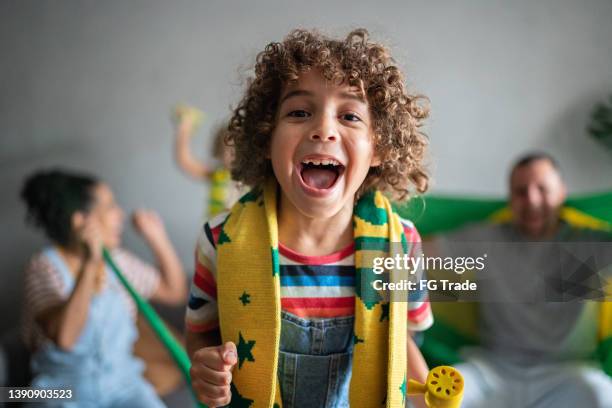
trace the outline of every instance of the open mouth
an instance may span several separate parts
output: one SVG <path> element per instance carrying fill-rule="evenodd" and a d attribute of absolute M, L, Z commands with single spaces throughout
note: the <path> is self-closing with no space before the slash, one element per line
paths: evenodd
<path fill-rule="evenodd" d="M 324 190 L 332 188 L 343 173 L 346 168 L 338 161 L 331 158 L 319 159 L 310 158 L 302 160 L 300 167 L 300 175 L 305 185 L 313 189 Z"/>

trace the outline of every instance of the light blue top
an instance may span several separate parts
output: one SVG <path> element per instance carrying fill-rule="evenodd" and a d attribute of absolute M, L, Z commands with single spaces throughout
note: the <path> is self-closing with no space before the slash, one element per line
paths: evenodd
<path fill-rule="evenodd" d="M 93 296 L 89 308 L 87 321 L 76 343 L 70 351 L 65 351 L 50 341 L 45 342 L 32 356 L 32 366 L 35 377 L 31 386 L 41 388 L 71 388 L 77 400 L 76 406 L 134 406 L 133 402 L 127 402 L 131 394 L 138 395 L 138 400 L 150 407 L 163 406 L 152 388 L 142 377 L 144 364 L 133 355 L 133 346 L 138 336 L 134 321 L 130 314 L 126 299 L 122 294 L 123 288 L 111 270 L 107 267 L 107 283 L 101 291 Z M 43 252 L 58 272 L 67 294 L 72 292 L 76 280 L 55 248 L 48 248 Z M 74 406 L 73 402 L 64 406 Z M 116 403 L 122 399 L 125 403 Z"/>

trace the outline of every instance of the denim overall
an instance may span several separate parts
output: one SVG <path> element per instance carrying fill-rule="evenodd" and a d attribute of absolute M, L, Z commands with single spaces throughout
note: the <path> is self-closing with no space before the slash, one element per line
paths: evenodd
<path fill-rule="evenodd" d="M 349 407 L 348 395 L 352 362 L 354 316 L 347 317 L 307 320 L 283 311 L 282 318 L 278 373 L 283 404 L 283 408 L 338 408 Z"/>
<path fill-rule="evenodd" d="M 137 337 L 137 331 L 124 297 L 121 293 L 123 289 L 112 271 L 107 268 L 107 284 L 103 290 L 92 298 L 86 323 L 77 341 L 71 351 L 64 351 L 50 341 L 45 342 L 32 357 L 32 365 L 35 376 L 31 386 L 38 388 L 58 388 L 71 389 L 74 396 L 73 401 L 50 401 L 37 406 L 54 407 L 128 407 L 132 408 L 145 407 L 151 408 L 164 407 L 151 385 L 142 378 L 143 363 L 133 356 L 133 345 Z M 75 279 L 55 249 L 47 248 L 44 255 L 52 262 L 61 277 L 66 293 L 70 293 L 74 287 Z"/>

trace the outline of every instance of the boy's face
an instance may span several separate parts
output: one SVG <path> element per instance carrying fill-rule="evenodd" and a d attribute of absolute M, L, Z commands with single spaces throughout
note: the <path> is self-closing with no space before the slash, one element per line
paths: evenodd
<path fill-rule="evenodd" d="M 372 126 L 368 103 L 357 88 L 346 85 L 333 85 L 325 80 L 318 70 L 312 70 L 299 76 L 299 80 L 286 86 L 281 95 L 275 127 L 272 136 L 270 152 L 273 169 L 282 190 L 284 201 L 308 218 L 327 218 L 336 215 L 343 209 L 352 209 L 355 194 L 363 182 L 371 166 L 377 166 L 379 161 L 375 154 Z"/>

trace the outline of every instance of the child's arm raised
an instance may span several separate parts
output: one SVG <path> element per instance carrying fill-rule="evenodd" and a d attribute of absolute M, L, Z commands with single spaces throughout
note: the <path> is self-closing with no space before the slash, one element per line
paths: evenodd
<path fill-rule="evenodd" d="M 187 288 L 184 270 L 181 262 L 166 232 L 163 222 L 157 213 L 153 211 L 139 209 L 134 212 L 132 218 L 133 224 L 138 233 L 142 236 L 152 251 L 156 259 L 160 272 L 160 282 L 155 293 L 152 294 L 152 300 L 169 305 L 179 305 L 184 303 L 187 293 Z"/>
<path fill-rule="evenodd" d="M 193 156 L 190 145 L 191 140 L 200 120 L 198 115 L 202 115 L 194 108 L 178 107 L 175 113 L 176 120 L 175 125 L 175 158 L 178 165 L 185 173 L 196 179 L 206 181 L 212 173 L 212 169 L 204 163 Z"/>

